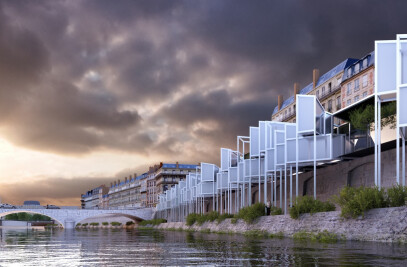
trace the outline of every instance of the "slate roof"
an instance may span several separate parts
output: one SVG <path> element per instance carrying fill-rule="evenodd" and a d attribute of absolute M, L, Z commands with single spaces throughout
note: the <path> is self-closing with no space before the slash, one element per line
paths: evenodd
<path fill-rule="evenodd" d="M 342 82 L 356 75 L 362 71 L 368 68 L 373 65 L 374 65 L 374 60 L 375 54 L 373 50 L 372 52 L 363 57 L 359 60 L 355 62 L 346 68 L 342 77 Z M 363 67 L 363 62 L 366 58 L 367 60 L 367 66 L 365 67 Z M 358 64 L 360 68 L 358 72 L 355 72 L 355 68 Z M 348 70 L 351 69 L 351 72 L 349 76 Z"/>
<path fill-rule="evenodd" d="M 324 74 L 319 78 L 316 86 L 318 87 L 320 85 L 324 83 L 351 65 L 358 61 L 357 59 L 349 58 L 348 58 Z M 299 91 L 299 94 L 308 94 L 313 88 L 313 83 L 310 83 Z M 294 102 L 294 96 L 290 96 L 289 98 L 283 101 L 281 108 L 282 109 L 286 107 Z M 278 111 L 278 106 L 276 106 L 273 111 L 272 115 L 276 114 Z"/>

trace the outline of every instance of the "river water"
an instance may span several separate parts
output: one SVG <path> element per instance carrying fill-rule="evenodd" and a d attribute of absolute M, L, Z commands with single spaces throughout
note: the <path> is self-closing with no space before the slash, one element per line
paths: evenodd
<path fill-rule="evenodd" d="M 104 229 L 94 230 L 55 230 L 33 229 L 0 229 L 0 266 L 139 266 L 183 266 L 188 265 L 213 266 L 312 266 L 407 266 L 407 245 L 385 243 L 363 242 L 341 242 L 334 244 L 321 244 L 313 242 L 303 242 L 290 239 L 266 239 L 250 238 L 239 235 L 226 235 L 199 233 L 145 230 Z"/>

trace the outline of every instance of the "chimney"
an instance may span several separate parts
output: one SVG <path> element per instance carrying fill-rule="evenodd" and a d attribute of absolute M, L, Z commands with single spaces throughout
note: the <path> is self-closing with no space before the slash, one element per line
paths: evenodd
<path fill-rule="evenodd" d="M 282 95 L 278 95 L 278 110 L 280 110 L 283 102 L 283 96 Z"/>
<path fill-rule="evenodd" d="M 296 94 L 298 94 L 300 90 L 299 85 L 300 84 L 296 82 L 295 84 L 294 82 L 294 100 L 296 98 Z"/>
<path fill-rule="evenodd" d="M 125 178 L 125 182 L 126 184 L 128 180 L 126 176 Z"/>
<path fill-rule="evenodd" d="M 319 79 L 319 69 L 313 69 L 313 88 L 314 90 Z"/>

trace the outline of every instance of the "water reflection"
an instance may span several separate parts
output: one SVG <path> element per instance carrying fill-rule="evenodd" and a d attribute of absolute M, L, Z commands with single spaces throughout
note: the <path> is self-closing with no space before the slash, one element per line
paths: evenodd
<path fill-rule="evenodd" d="M 265 239 L 247 238 L 241 235 L 224 235 L 182 232 L 170 232 L 145 230 L 89 229 L 74 230 L 14 229 L 0 229 L 0 266 L 56 266 L 106 266 L 173 265 L 207 265 L 262 266 L 266 265 L 299 266 L 311 265 L 316 266 L 338 265 L 343 266 L 407 266 L 407 245 L 367 242 L 345 242 L 334 244 L 320 244 L 312 242 L 299 242 L 289 239 Z"/>

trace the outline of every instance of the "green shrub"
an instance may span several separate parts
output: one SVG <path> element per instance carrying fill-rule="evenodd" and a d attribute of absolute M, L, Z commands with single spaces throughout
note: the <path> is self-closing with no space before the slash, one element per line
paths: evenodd
<path fill-rule="evenodd" d="M 111 222 L 110 224 L 113 226 L 120 226 L 123 224 L 119 222 Z"/>
<path fill-rule="evenodd" d="M 244 231 L 244 235 L 247 237 L 262 238 L 268 237 L 269 235 L 266 231 L 262 230 L 250 230 L 245 232 Z"/>
<path fill-rule="evenodd" d="M 97 222 L 94 222 L 90 223 L 90 226 L 97 226 L 100 224 Z"/>
<path fill-rule="evenodd" d="M 209 220 L 209 219 L 208 215 L 202 214 L 198 214 L 196 217 L 196 221 L 197 225 L 201 225 Z"/>
<path fill-rule="evenodd" d="M 191 226 L 196 222 L 198 214 L 194 213 L 190 213 L 192 214 L 188 214 L 186 218 L 186 224 L 187 226 Z"/>
<path fill-rule="evenodd" d="M 238 222 L 238 218 L 234 218 L 236 217 L 232 218 L 231 217 L 231 222 L 232 224 L 236 224 Z"/>
<path fill-rule="evenodd" d="M 127 221 L 126 224 L 126 226 L 130 226 L 134 224 L 136 224 L 132 221 Z"/>
<path fill-rule="evenodd" d="M 76 226 L 76 227 L 80 227 L 81 225 L 81 223 L 77 223 Z"/>
<path fill-rule="evenodd" d="M 102 225 L 106 226 L 110 223 L 107 222 L 102 222 Z"/>
<path fill-rule="evenodd" d="M 224 220 L 229 218 L 233 218 L 235 216 L 232 214 L 225 213 L 220 215 L 219 215 L 217 219 L 216 218 L 217 224 L 219 224 L 224 221 Z"/>
<path fill-rule="evenodd" d="M 313 214 L 319 212 L 323 212 L 334 211 L 335 209 L 335 205 L 330 202 L 323 202 L 319 200 L 315 200 L 313 197 L 307 196 L 301 196 L 303 197 L 299 197 L 295 200 L 294 205 L 289 211 L 290 215 L 291 218 L 295 219 L 299 218 L 300 214 L 306 213 L 310 213 Z"/>
<path fill-rule="evenodd" d="M 209 233 L 212 231 L 208 228 L 200 230 L 201 233 Z"/>
<path fill-rule="evenodd" d="M 219 213 L 215 211 L 212 211 L 206 215 L 208 220 L 209 221 L 213 222 L 214 221 L 217 219 L 218 219 L 219 215 Z"/>
<path fill-rule="evenodd" d="M 325 230 L 322 232 L 316 233 L 316 234 L 304 231 L 300 231 L 296 233 L 293 234 L 293 237 L 295 240 L 304 241 L 308 240 L 323 243 L 336 243 L 339 239 L 337 234 L 328 232 L 329 231 Z"/>
<path fill-rule="evenodd" d="M 282 215 L 283 213 L 282 209 L 277 207 L 271 207 L 270 210 L 270 215 Z"/>
<path fill-rule="evenodd" d="M 387 203 L 389 207 L 396 207 L 403 206 L 406 204 L 407 194 L 407 187 L 401 185 L 397 185 L 390 188 L 387 191 Z"/>
<path fill-rule="evenodd" d="M 257 203 L 253 205 L 248 207 L 245 207 L 239 210 L 238 214 L 235 215 L 235 217 L 239 219 L 243 219 L 246 223 L 251 223 L 259 217 L 265 215 L 265 207 L 264 203 Z"/>
<path fill-rule="evenodd" d="M 304 231 L 300 231 L 295 233 L 294 233 L 292 237 L 293 237 L 294 240 L 298 240 L 303 241 L 312 239 L 311 238 L 311 236 L 312 234 L 308 232 Z"/>
<path fill-rule="evenodd" d="M 334 198 L 341 208 L 341 216 L 345 218 L 356 218 L 361 215 L 363 216 L 365 211 L 376 208 L 382 208 L 387 206 L 386 200 L 386 196 L 384 190 L 377 187 L 370 188 L 362 186 L 358 188 L 353 188 L 347 186 L 342 189 L 337 197 Z"/>
<path fill-rule="evenodd" d="M 82 226 L 84 227 L 88 226 L 88 223 L 83 223 Z"/>
<path fill-rule="evenodd" d="M 322 231 L 324 232 L 320 232 L 315 235 L 312 236 L 311 240 L 316 241 L 322 243 L 336 243 L 339 239 L 337 235 L 338 234 L 331 233 L 326 230 Z"/>

